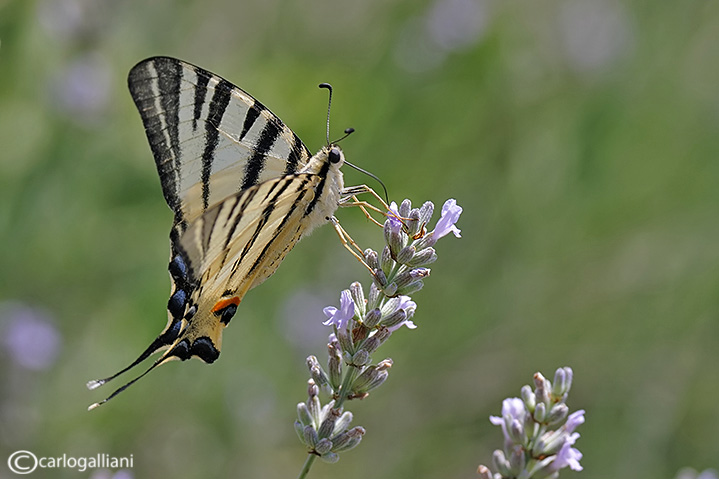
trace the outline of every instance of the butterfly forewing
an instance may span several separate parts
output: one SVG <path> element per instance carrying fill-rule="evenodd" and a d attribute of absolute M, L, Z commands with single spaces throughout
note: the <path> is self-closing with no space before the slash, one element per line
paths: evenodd
<path fill-rule="evenodd" d="M 142 118 L 159 173 L 165 198 L 175 214 L 176 223 L 186 224 L 194 220 L 210 206 L 245 188 L 282 175 L 296 172 L 306 164 L 310 156 L 309 151 L 301 141 L 278 117 L 247 93 L 222 78 L 196 66 L 172 58 L 156 57 L 141 62 L 131 70 L 128 81 L 130 90 Z"/>

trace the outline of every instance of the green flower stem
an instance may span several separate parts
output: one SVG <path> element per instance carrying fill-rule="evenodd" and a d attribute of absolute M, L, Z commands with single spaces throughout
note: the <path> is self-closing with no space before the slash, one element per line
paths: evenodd
<path fill-rule="evenodd" d="M 347 398 L 348 398 L 349 394 L 348 390 L 359 372 L 359 367 L 351 366 L 346 372 L 341 385 L 339 389 L 340 394 L 335 403 L 334 409 L 340 409 Z"/>
<path fill-rule="evenodd" d="M 313 463 L 317 456 L 315 454 L 309 453 L 308 452 L 308 456 L 298 477 L 298 479 L 305 479 Z"/>

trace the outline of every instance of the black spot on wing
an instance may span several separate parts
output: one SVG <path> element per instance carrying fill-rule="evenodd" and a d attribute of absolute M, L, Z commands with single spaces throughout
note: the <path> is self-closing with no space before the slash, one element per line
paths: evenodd
<path fill-rule="evenodd" d="M 219 356 L 220 352 L 215 346 L 210 338 L 205 336 L 195 339 L 190 349 L 190 355 L 199 357 L 203 361 L 210 364 L 214 362 Z"/>

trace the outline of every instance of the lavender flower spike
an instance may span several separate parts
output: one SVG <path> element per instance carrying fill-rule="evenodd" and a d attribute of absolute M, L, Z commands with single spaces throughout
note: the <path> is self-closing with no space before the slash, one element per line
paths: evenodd
<path fill-rule="evenodd" d="M 334 325 L 339 330 L 343 330 L 355 313 L 355 305 L 349 290 L 342 290 L 340 298 L 340 307 L 339 309 L 333 306 L 327 306 L 322 310 L 328 319 L 322 323 L 324 325 Z"/>
<path fill-rule="evenodd" d="M 525 479 L 557 479 L 561 469 L 568 468 L 579 472 L 583 469 L 579 462 L 582 458 L 582 453 L 573 447 L 580 435 L 573 431 L 585 421 L 583 409 L 567 415 L 569 409 L 565 402 L 571 385 L 572 372 L 570 368 L 560 368 L 555 375 L 555 380 L 559 378 L 558 384 L 552 387 L 552 383 L 539 373 L 534 374 L 534 391 L 528 384 L 521 389 L 521 398 L 507 398 L 502 403 L 502 417 L 490 416 L 491 423 L 502 428 L 504 439 L 503 449 L 495 451 L 493 455 L 493 466 L 497 471 L 493 473 L 485 466 L 480 466 L 479 471 L 483 479 L 506 479 L 519 477 Z"/>

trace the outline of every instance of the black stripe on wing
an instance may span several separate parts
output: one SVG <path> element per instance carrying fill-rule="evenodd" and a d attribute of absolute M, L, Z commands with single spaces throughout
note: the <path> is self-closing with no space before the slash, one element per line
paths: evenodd
<path fill-rule="evenodd" d="M 219 140 L 220 130 L 220 126 L 230 100 L 233 85 L 222 78 L 215 88 L 214 94 L 210 104 L 208 117 L 206 122 L 205 137 L 205 146 L 202 156 L 202 194 L 204 209 L 209 206 L 210 186 L 210 177 L 212 170 L 212 165 Z"/>
<path fill-rule="evenodd" d="M 247 163 L 245 170 L 245 174 L 239 189 L 243 190 L 258 183 L 258 178 L 265 166 L 267 154 L 274 144 L 278 137 L 283 126 L 272 121 L 268 121 L 265 125 L 262 131 L 252 156 Z"/>

